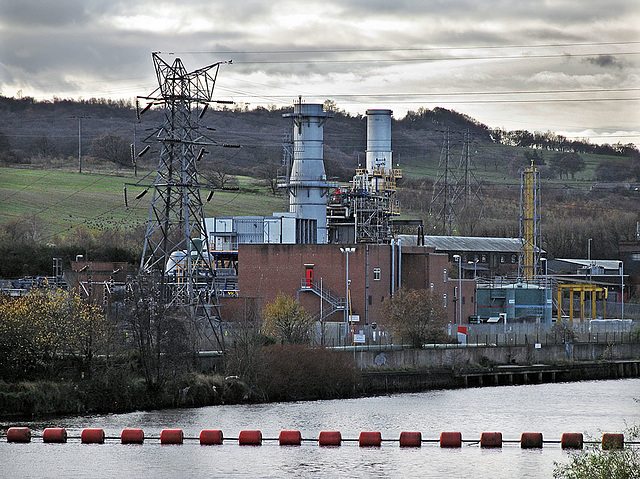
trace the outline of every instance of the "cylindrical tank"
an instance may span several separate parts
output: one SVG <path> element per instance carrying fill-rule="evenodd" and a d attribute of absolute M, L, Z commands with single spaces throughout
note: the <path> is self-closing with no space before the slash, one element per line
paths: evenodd
<path fill-rule="evenodd" d="M 375 173 L 380 173 L 388 176 L 393 167 L 392 161 L 391 138 L 391 121 L 392 111 L 387 109 L 370 109 L 366 111 L 367 121 L 366 169 L 369 174 L 374 174 L 371 185 L 371 191 L 376 194 L 380 188 L 380 183 L 379 179 Z"/>
<path fill-rule="evenodd" d="M 307 104 L 299 102 L 295 105 L 293 113 L 287 113 L 282 116 L 293 119 L 293 141 L 294 145 L 293 160 L 289 182 L 290 198 L 290 212 L 295 213 L 298 220 L 298 229 L 305 229 L 304 223 L 309 220 L 316 222 L 316 238 L 305 238 L 304 242 L 327 243 L 326 213 L 327 191 L 331 186 L 327 184 L 323 158 L 323 127 L 326 120 L 331 114 L 323 111 L 323 104 Z"/>

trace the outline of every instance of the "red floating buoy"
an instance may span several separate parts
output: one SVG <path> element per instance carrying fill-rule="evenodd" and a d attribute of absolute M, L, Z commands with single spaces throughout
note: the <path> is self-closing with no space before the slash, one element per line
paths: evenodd
<path fill-rule="evenodd" d="M 498 432 L 485 432 L 481 434 L 481 439 L 480 441 L 481 447 L 488 448 L 502 448 L 502 433 Z"/>
<path fill-rule="evenodd" d="M 221 430 L 202 430 L 199 437 L 201 445 L 218 445 L 223 444 L 223 434 Z"/>
<path fill-rule="evenodd" d="M 421 432 L 401 432 L 399 440 L 400 444 L 400 447 L 421 447 L 422 437 Z"/>
<path fill-rule="evenodd" d="M 602 437 L 602 450 L 619 449 L 624 449 L 624 434 L 606 433 Z"/>
<path fill-rule="evenodd" d="M 144 440 L 144 433 L 142 429 L 123 429 L 121 435 L 121 444 L 143 444 Z"/>
<path fill-rule="evenodd" d="M 180 429 L 166 429 L 161 431 L 160 440 L 161 444 L 182 444 L 184 436 L 183 435 L 183 431 Z"/>
<path fill-rule="evenodd" d="M 364 431 L 360 433 L 359 440 L 359 445 L 362 447 L 377 447 L 381 446 L 381 442 L 382 440 L 380 432 L 372 431 Z"/>
<path fill-rule="evenodd" d="M 10 427 L 7 433 L 7 442 L 31 442 L 31 430 L 27 427 Z"/>
<path fill-rule="evenodd" d="M 31 430 L 27 427 L 10 427 L 7 432 L 7 442 L 24 443 L 29 443 L 31 440 Z"/>
<path fill-rule="evenodd" d="M 565 432 L 560 439 L 560 444 L 562 447 L 562 449 L 582 449 L 582 433 L 578 432 Z"/>
<path fill-rule="evenodd" d="M 99 428 L 84 428 L 81 434 L 81 442 L 84 444 L 100 444 L 104 443 L 104 439 L 105 435 L 104 430 Z"/>
<path fill-rule="evenodd" d="M 67 434 L 66 429 L 62 428 L 46 428 L 43 432 L 43 442 L 50 443 L 67 443 Z"/>
<path fill-rule="evenodd" d="M 280 432 L 279 439 L 279 445 L 301 445 L 301 441 L 302 439 L 300 431 L 284 431 L 284 430 Z"/>
<path fill-rule="evenodd" d="M 261 431 L 257 430 L 242 430 L 239 435 L 239 445 L 262 445 L 262 435 Z"/>
<path fill-rule="evenodd" d="M 562 449 L 583 449 L 583 433 L 563 433 L 561 437 L 561 445 Z"/>
<path fill-rule="evenodd" d="M 319 435 L 318 441 L 320 446 L 341 446 L 341 433 L 338 431 L 321 431 Z"/>
<path fill-rule="evenodd" d="M 442 432 L 440 438 L 440 446 L 444 448 L 460 448 L 462 444 L 462 436 L 460 432 Z"/>
<path fill-rule="evenodd" d="M 543 437 L 542 433 L 522 433 L 521 438 L 521 448 L 543 448 Z"/>

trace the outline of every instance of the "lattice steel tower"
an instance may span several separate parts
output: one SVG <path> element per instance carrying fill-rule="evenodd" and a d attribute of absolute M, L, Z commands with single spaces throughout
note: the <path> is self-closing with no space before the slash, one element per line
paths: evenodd
<path fill-rule="evenodd" d="M 190 307 L 192 314 L 219 317 L 213 265 L 210 259 L 208 240 L 204 230 L 204 213 L 196 164 L 206 152 L 205 147 L 215 146 L 216 142 L 201 133 L 199 121 L 210 104 L 220 64 L 227 62 L 219 62 L 187 73 L 180 59 L 176 58 L 172 64 L 166 62 L 156 53 L 152 54 L 159 86 L 151 95 L 139 98 L 149 102 L 143 112 L 152 105 L 163 105 L 163 123 L 155 133 L 155 139 L 160 143 L 160 155 L 147 227 L 141 264 L 141 274 L 155 276 L 160 285 L 158 302 L 164 306 L 178 305 Z"/>
<path fill-rule="evenodd" d="M 519 276 L 525 281 L 532 281 L 534 278 L 538 269 L 540 257 L 541 237 L 540 221 L 539 217 L 541 209 L 540 193 L 539 172 L 534 166 L 532 161 L 531 166 L 525 169 L 521 175 L 520 229 L 520 233 L 522 244 L 522 249 L 519 264 Z"/>

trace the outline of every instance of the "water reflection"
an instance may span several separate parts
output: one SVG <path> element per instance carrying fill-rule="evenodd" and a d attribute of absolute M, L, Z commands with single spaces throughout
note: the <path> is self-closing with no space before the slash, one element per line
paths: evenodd
<path fill-rule="evenodd" d="M 440 449 L 437 444 L 425 444 L 419 449 L 399 448 L 397 441 L 401 431 L 421 431 L 424 439 L 437 439 L 442 431 L 461 431 L 464 439 L 479 439 L 483 431 L 500 431 L 505 439 L 518 440 L 522 432 L 542 432 L 545 440 L 560 439 L 563 432 L 583 432 L 586 438 L 599 440 L 603 432 L 622 432 L 629 425 L 640 424 L 640 404 L 633 398 L 640 398 L 640 379 L 615 380 L 437 391 L 346 400 L 230 406 L 72 417 L 16 424 L 2 423 L 4 429 L 12 425 L 30 426 L 36 435 L 48 426 L 66 427 L 70 436 L 78 437 L 85 427 L 102 427 L 108 437 L 118 438 L 124 427 L 142 428 L 147 438 L 158 437 L 164 428 L 182 428 L 187 438 L 197 438 L 202 429 L 222 429 L 227 440 L 220 446 L 200 446 L 197 440 L 187 440 L 182 446 L 161 446 L 156 439 L 147 439 L 144 445 L 121 445 L 115 438 L 102 445 L 81 445 L 78 439 L 71 439 L 68 444 L 44 444 L 37 438 L 30 444 L 0 444 L 3 477 L 56 477 L 73 474 L 79 477 L 212 477 L 465 477 L 551 477 L 554 461 L 567 461 L 567 453 L 554 445 L 547 445 L 541 450 L 521 450 L 518 444 L 508 444 L 497 450 L 482 449 L 476 444 L 465 443 L 462 449 Z M 281 430 L 301 430 L 303 438 L 316 439 L 321 430 L 339 430 L 344 438 L 357 439 L 361 430 L 381 431 L 384 442 L 381 448 L 359 448 L 356 442 L 347 442 L 339 447 L 320 447 L 314 442 L 303 442 L 303 446 L 281 447 L 274 441 L 266 440 L 261 447 L 241 446 L 231 440 L 243 429 L 260 429 L 265 439 L 276 439 Z"/>

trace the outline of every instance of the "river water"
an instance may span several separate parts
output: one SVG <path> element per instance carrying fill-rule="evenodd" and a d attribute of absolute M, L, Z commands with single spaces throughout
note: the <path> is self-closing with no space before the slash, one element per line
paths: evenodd
<path fill-rule="evenodd" d="M 40 422 L 0 423 L 3 436 L 9 426 L 29 426 L 33 435 L 41 435 L 44 427 L 65 427 L 70 437 L 67 444 L 45 444 L 39 437 L 26 444 L 7 443 L 4 437 L 0 442 L 0 476 L 10 478 L 54 478 L 67 477 L 100 478 L 146 477 L 163 478 L 238 477 L 390 477 L 416 477 L 533 478 L 552 477 L 554 462 L 567 463 L 571 455 L 557 444 L 545 444 L 541 450 L 522 450 L 518 443 L 505 443 L 502 449 L 483 449 L 476 443 L 465 442 L 461 449 L 441 449 L 437 443 L 424 443 L 421 448 L 400 448 L 396 441 L 402 431 L 421 431 L 423 439 L 438 439 L 442 431 L 461 431 L 463 440 L 479 439 L 482 432 L 501 432 L 504 440 L 519 440 L 522 432 L 542 432 L 545 440 L 560 440 L 563 432 L 582 432 L 586 440 L 600 440 L 604 432 L 623 432 L 627 427 L 640 423 L 640 379 L 630 379 L 447 390 L 343 400 L 223 406 L 120 414 L 66 417 Z M 346 440 L 340 447 L 320 447 L 315 441 L 304 441 L 301 446 L 279 446 L 277 440 L 280 430 L 300 430 L 304 439 L 317 439 L 319 431 L 338 430 Z M 103 427 L 108 438 L 105 444 L 81 444 L 79 438 L 82 428 Z M 122 428 L 143 428 L 146 437 L 144 445 L 120 445 L 119 438 Z M 226 440 L 221 446 L 200 446 L 198 439 L 201 429 L 221 429 Z M 186 439 L 183 445 L 160 445 L 158 439 L 162 430 L 168 428 L 183 429 Z M 247 429 L 263 431 L 263 446 L 239 446 L 237 440 L 239 432 Z M 381 431 L 383 441 L 381 448 L 359 447 L 357 441 L 360 431 Z"/>

